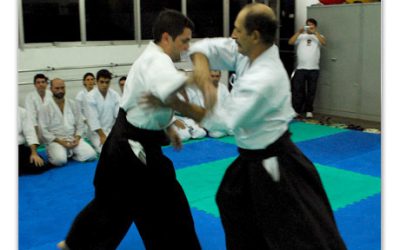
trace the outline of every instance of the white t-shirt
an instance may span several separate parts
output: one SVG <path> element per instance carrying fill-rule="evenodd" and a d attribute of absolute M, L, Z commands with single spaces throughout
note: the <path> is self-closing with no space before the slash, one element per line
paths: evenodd
<path fill-rule="evenodd" d="M 320 51 L 321 44 L 315 34 L 311 34 L 303 33 L 298 36 L 298 37 L 295 43 L 296 47 L 297 59 L 297 65 L 296 69 L 303 69 L 312 70 L 319 69 Z"/>

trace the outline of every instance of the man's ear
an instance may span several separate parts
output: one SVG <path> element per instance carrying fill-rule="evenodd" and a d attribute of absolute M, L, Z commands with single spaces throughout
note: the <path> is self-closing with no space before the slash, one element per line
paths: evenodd
<path fill-rule="evenodd" d="M 164 32 L 161 37 L 161 42 L 165 44 L 168 44 L 170 36 L 169 35 L 167 32 Z"/>
<path fill-rule="evenodd" d="M 256 30 L 252 32 L 251 36 L 254 43 L 259 43 L 261 38 L 261 36 L 259 32 L 259 31 Z"/>

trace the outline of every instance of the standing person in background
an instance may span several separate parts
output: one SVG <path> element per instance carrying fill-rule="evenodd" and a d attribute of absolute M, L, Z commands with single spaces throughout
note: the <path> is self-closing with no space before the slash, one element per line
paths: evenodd
<path fill-rule="evenodd" d="M 173 109 L 167 108 L 145 109 L 139 102 L 144 93 L 149 92 L 164 101 L 184 85 L 188 79 L 183 72 L 177 70 L 173 62 L 180 61 L 180 53 L 188 49 L 194 26 L 191 20 L 178 11 L 172 10 L 164 10 L 157 17 L 153 26 L 153 39 L 137 59 L 129 71 L 116 122 L 103 148 L 96 170 L 94 181 L 95 191 L 94 198 L 77 216 L 65 240 L 58 244 L 59 249 L 116 249 L 134 221 L 147 250 L 197 250 L 201 249 L 195 230 L 188 202 L 182 188 L 177 180 L 172 162 L 163 154 L 161 146 L 169 143 L 168 138 L 176 149 L 182 147 L 179 138 L 172 126 Z M 211 108 L 216 100 L 206 100 Z M 206 89 L 207 85 L 201 87 Z"/>
<path fill-rule="evenodd" d="M 316 93 L 318 77 L 319 77 L 319 69 L 320 51 L 321 45 L 326 45 L 326 38 L 317 31 L 317 21 L 312 18 L 306 20 L 306 26 L 303 27 L 290 38 L 288 42 L 291 45 L 296 45 L 297 65 L 295 73 L 292 80 L 292 101 L 294 109 L 298 115 L 305 113 L 307 118 L 313 118 L 313 105 Z"/>
<path fill-rule="evenodd" d="M 83 121 L 85 125 L 83 136 L 85 137 L 89 130 L 86 117 L 85 118 L 84 111 L 84 105 L 86 105 L 87 104 L 86 99 L 87 99 L 87 95 L 90 91 L 94 89 L 95 85 L 95 78 L 93 74 L 94 73 L 88 72 L 84 74 L 83 79 L 83 83 L 84 89 L 78 92 L 78 93 L 75 98 L 80 108 L 80 113 L 81 111 Z"/>
<path fill-rule="evenodd" d="M 30 174 L 34 174 L 41 173 L 48 169 L 47 165 L 42 158 L 38 155 L 37 151 L 37 147 L 39 143 L 34 127 L 32 123 L 32 119 L 25 109 L 21 107 L 18 107 L 17 116 L 18 138 L 18 170 L 19 175 Z"/>
<path fill-rule="evenodd" d="M 118 113 L 120 97 L 117 92 L 110 88 L 110 86 L 112 75 L 108 70 L 102 69 L 97 72 L 96 77 L 96 81 L 97 87 L 87 94 L 86 104 L 84 104 L 84 114 L 89 125 L 90 132 L 89 133 L 89 139 L 95 148 L 97 153 L 100 153 L 108 135 L 110 133 L 111 129 L 115 122 Z"/>
<path fill-rule="evenodd" d="M 237 78 L 230 93 L 222 105 L 210 112 L 198 106 L 172 98 L 163 103 L 184 114 L 197 120 L 208 130 L 232 129 L 238 146 L 239 155 L 227 169 L 217 192 L 216 199 L 225 233 L 227 250 L 258 250 L 262 249 L 291 250 L 342 250 L 346 248 L 338 230 L 330 204 L 319 175 L 313 164 L 290 139 L 289 124 L 295 115 L 291 105 L 290 82 L 279 55 L 278 47 L 274 45 L 277 23 L 274 11 L 263 3 L 247 4 L 239 13 L 235 21 L 231 38 L 207 38 L 194 43 L 189 51 L 194 67 L 194 78 L 200 86 L 208 82 L 211 68 L 237 72 Z M 151 104 L 161 102 L 150 95 L 144 95 L 144 102 Z"/>
<path fill-rule="evenodd" d="M 124 86 L 126 81 L 126 76 L 122 76 L 119 80 L 119 85 L 121 92 L 121 97 L 122 95 L 124 90 Z"/>
<path fill-rule="evenodd" d="M 39 128 L 41 131 L 46 145 L 46 149 L 50 164 L 57 166 L 65 165 L 68 161 L 68 158 L 73 157 L 74 160 L 81 162 L 95 160 L 96 158 L 96 154 L 92 147 L 87 142 L 82 139 L 82 134 L 84 125 L 82 120 L 82 116 L 79 110 L 79 107 L 74 100 L 65 98 L 65 93 L 66 93 L 64 80 L 55 77 L 50 84 L 50 88 L 53 96 L 52 99 L 39 110 Z"/>
<path fill-rule="evenodd" d="M 42 139 L 40 132 L 38 128 L 38 115 L 39 111 L 43 105 L 48 103 L 52 98 L 52 93 L 47 89 L 48 85 L 48 78 L 43 74 L 36 74 L 34 77 L 34 82 L 35 90 L 31 92 L 26 96 L 25 103 L 25 108 L 28 113 L 32 119 L 32 123 L 35 129 L 35 130 L 40 143 Z"/>

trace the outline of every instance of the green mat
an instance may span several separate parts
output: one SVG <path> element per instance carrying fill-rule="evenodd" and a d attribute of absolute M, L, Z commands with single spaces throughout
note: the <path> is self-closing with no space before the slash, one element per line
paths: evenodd
<path fill-rule="evenodd" d="M 302 122 L 294 122 L 289 125 L 289 129 L 292 134 L 292 135 L 291 139 L 295 142 L 305 141 L 335 134 L 340 133 L 346 132 L 348 130 L 326 126 L 315 124 L 309 124 Z M 225 137 L 218 139 L 219 141 L 232 144 L 235 144 L 235 140 L 233 136 L 228 136 L 230 137 Z"/>
<path fill-rule="evenodd" d="M 381 179 L 377 177 L 374 177 L 340 169 L 335 168 L 321 165 L 319 164 L 315 164 L 318 171 L 320 175 L 327 194 L 332 206 L 333 210 L 336 210 L 340 208 L 343 208 L 348 205 L 366 198 L 373 195 L 381 192 Z"/>
<path fill-rule="evenodd" d="M 308 140 L 314 139 L 339 133 L 345 132 L 348 130 L 336 128 L 321 125 L 313 124 L 308 124 L 301 122 L 296 122 L 289 125 L 289 129 L 292 133 L 292 137 L 291 137 L 294 142 L 298 142 Z"/>
<path fill-rule="evenodd" d="M 226 169 L 235 157 L 226 159 L 177 170 L 177 177 L 183 188 L 187 196 L 191 206 L 217 217 L 219 217 L 218 209 L 215 200 L 215 195 L 220 182 Z M 381 182 L 380 178 L 370 176 L 321 165 L 315 165 L 320 175 L 333 209 L 335 210 L 346 207 L 346 206 L 359 201 L 380 192 L 381 188 Z"/>

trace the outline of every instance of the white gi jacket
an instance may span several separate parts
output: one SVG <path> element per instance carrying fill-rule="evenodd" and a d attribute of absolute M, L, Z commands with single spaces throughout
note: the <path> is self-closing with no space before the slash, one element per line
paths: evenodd
<path fill-rule="evenodd" d="M 82 136 L 84 125 L 78 106 L 73 100 L 65 98 L 64 110 L 63 114 L 60 109 L 53 99 L 46 104 L 39 110 L 39 126 L 46 144 L 53 142 L 57 138 L 71 138 L 76 135 Z"/>
<path fill-rule="evenodd" d="M 202 122 L 202 126 L 210 130 L 233 130 L 238 147 L 248 149 L 263 149 L 279 138 L 288 128 L 288 124 L 294 116 L 294 111 L 291 104 L 290 82 L 286 71 L 280 59 L 279 54 L 278 47 L 274 45 L 263 53 L 250 64 L 249 58 L 239 53 L 236 42 L 230 38 L 212 38 L 202 40 L 193 44 L 189 50 L 189 55 L 198 52 L 206 55 L 210 63 L 212 69 L 235 71 L 237 76 L 236 82 L 233 86 L 231 92 L 219 107 L 208 113 Z"/>
<path fill-rule="evenodd" d="M 163 52 L 162 48 L 151 41 L 148 46 L 135 62 L 129 71 L 125 85 L 120 107 L 127 112 L 127 119 L 133 126 L 144 129 L 153 130 L 161 130 L 167 127 L 171 122 L 173 114 L 173 110 L 169 108 L 164 108 L 146 109 L 138 105 L 138 102 L 145 93 L 149 92 L 160 99 L 164 102 L 166 98 L 184 84 L 187 78 L 184 73 L 177 70 L 174 64 L 169 56 Z"/>
<path fill-rule="evenodd" d="M 83 90 L 79 91 L 75 98 L 75 101 L 76 99 L 78 106 L 79 104 L 80 111 L 83 117 L 83 120 L 86 120 L 86 118 L 84 114 L 84 107 L 87 103 L 87 94 L 90 93 L 86 90 L 88 89 L 81 89 Z"/>
<path fill-rule="evenodd" d="M 36 132 L 32 123 L 32 120 L 29 113 L 23 108 L 22 107 L 18 107 L 17 118 L 18 140 L 18 145 L 39 145 L 39 142 L 37 137 Z"/>
<path fill-rule="evenodd" d="M 86 118 L 90 128 L 92 132 L 101 128 L 107 135 L 110 132 L 113 125 L 114 125 L 116 118 L 118 114 L 120 97 L 118 93 L 112 89 L 108 89 L 105 99 L 103 96 L 98 89 L 99 88 L 95 88 L 87 94 L 87 103 L 84 107 L 84 115 Z"/>
<path fill-rule="evenodd" d="M 32 122 L 33 126 L 38 126 L 38 113 L 41 107 L 52 99 L 53 94 L 48 90 L 46 90 L 46 92 L 44 100 L 42 102 L 42 99 L 36 90 L 33 91 L 27 94 L 25 101 L 25 108 L 28 113 L 29 113 L 31 118 L 32 118 Z"/>

